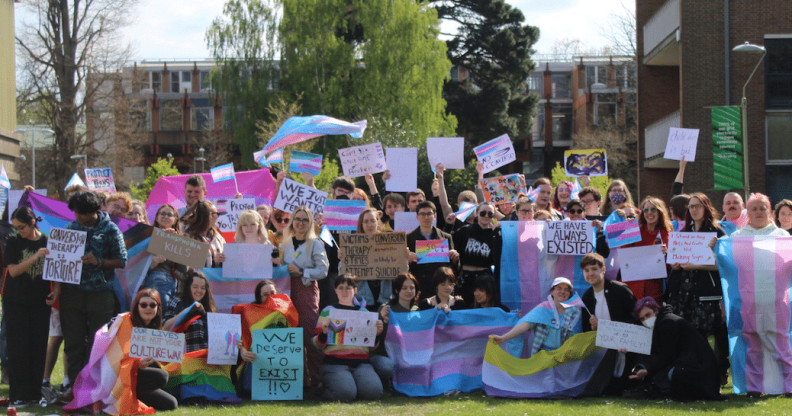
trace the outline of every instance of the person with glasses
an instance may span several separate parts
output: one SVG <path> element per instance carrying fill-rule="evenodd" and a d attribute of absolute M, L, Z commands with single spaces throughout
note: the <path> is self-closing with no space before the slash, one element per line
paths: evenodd
<path fill-rule="evenodd" d="M 459 259 L 462 269 L 460 274 L 459 293 L 467 304 L 473 304 L 474 300 L 473 294 L 476 280 L 484 275 L 494 279 L 492 267 L 501 260 L 495 258 L 495 237 L 493 219 L 495 215 L 494 205 L 489 202 L 480 203 L 475 212 L 477 223 L 466 225 L 452 233 L 454 245 L 459 251 Z M 499 284 L 496 292 L 499 293 Z"/>
<path fill-rule="evenodd" d="M 603 231 L 602 221 L 598 219 L 592 220 L 592 226 L 595 231 L 596 246 L 595 251 L 604 258 L 607 258 L 610 254 L 610 249 L 607 243 L 607 239 L 605 234 Z M 580 199 L 573 199 L 566 205 L 565 212 L 567 218 L 572 221 L 583 221 L 587 220 L 583 203 Z"/>
<path fill-rule="evenodd" d="M 163 255 L 153 255 L 151 265 L 143 283 L 141 288 L 154 288 L 160 293 L 162 300 L 166 305 L 177 293 L 181 294 L 184 288 L 176 286 L 183 286 L 178 278 L 187 272 L 187 266 L 168 260 Z M 177 210 L 171 205 L 166 203 L 161 206 L 157 211 L 153 226 L 161 229 L 167 232 L 180 235 L 181 229 Z"/>
<path fill-rule="evenodd" d="M 269 238 L 276 247 L 279 247 L 283 240 L 283 234 L 288 226 L 291 219 L 291 214 L 276 208 L 273 208 L 271 217 L 270 218 L 270 224 L 271 226 L 269 234 Z"/>
<path fill-rule="evenodd" d="M 456 268 L 458 263 L 459 255 L 455 248 L 453 239 L 451 235 L 442 231 L 433 225 L 437 216 L 435 204 L 431 201 L 421 201 L 416 208 L 416 216 L 420 226 L 406 235 L 409 253 L 409 265 L 410 273 L 416 278 L 419 283 L 419 287 L 427 288 L 434 287 L 432 283 L 434 274 L 439 268 L 444 267 Z M 419 264 L 416 252 L 417 241 L 428 240 L 439 240 L 444 239 L 448 242 L 449 248 L 449 262 L 441 263 L 433 263 Z M 430 290 L 426 290 L 420 293 L 420 299 L 423 299 L 431 295 Z"/>
<path fill-rule="evenodd" d="M 585 215 L 587 220 L 597 220 L 604 221 L 607 217 L 602 215 L 600 209 L 602 202 L 602 195 L 598 188 L 587 186 L 579 190 L 578 197 L 583 204 L 585 209 Z"/>
<path fill-rule="evenodd" d="M 113 216 L 121 218 L 126 218 L 127 214 L 132 209 L 132 200 L 129 194 L 125 192 L 119 192 L 108 196 L 101 210 Z"/>
<path fill-rule="evenodd" d="M 210 244 L 210 249 L 207 256 L 206 267 L 221 267 L 225 259 L 223 252 L 224 246 L 226 242 L 216 225 L 219 214 L 217 209 L 212 202 L 205 200 L 197 201 L 193 208 L 182 218 L 184 234 L 185 235 L 196 240 Z"/>
<path fill-rule="evenodd" d="M 164 330 L 168 331 L 172 330 L 177 316 L 183 311 L 198 301 L 197 308 L 201 316 L 190 324 L 188 328 L 184 331 L 186 348 L 186 353 L 208 348 L 208 319 L 206 313 L 211 312 L 217 312 L 211 289 L 207 278 L 203 273 L 196 271 L 192 271 L 187 275 L 185 291 L 181 296 L 173 298 L 165 307 L 163 318 L 164 322 L 162 326 Z"/>
<path fill-rule="evenodd" d="M 667 251 L 669 234 L 673 229 L 665 203 L 657 197 L 648 196 L 641 202 L 638 218 L 642 240 L 622 247 L 639 247 L 653 245 L 662 245 L 662 251 L 665 255 Z M 664 284 L 665 278 L 625 282 L 636 297 L 639 298 L 650 296 L 659 302 L 662 301 Z M 617 279 L 621 280 L 620 272 Z"/>
<path fill-rule="evenodd" d="M 517 202 L 515 206 L 516 218 L 517 221 L 533 221 L 535 211 L 533 202 L 529 198 L 525 197 L 520 197 Z"/>
<path fill-rule="evenodd" d="M 41 378 L 44 373 L 51 311 L 51 306 L 59 296 L 61 284 L 56 282 L 50 291 L 50 282 L 42 279 L 44 264 L 44 258 L 49 252 L 47 248 L 47 237 L 39 231 L 37 224 L 39 220 L 29 207 L 20 207 L 15 210 L 11 216 L 12 225 L 16 233 L 6 244 L 4 257 L 8 271 L 4 284 L 3 305 L 7 328 L 7 350 L 10 361 L 8 367 L 10 379 L 9 394 L 10 406 L 20 408 L 38 404 L 42 397 L 42 383 Z"/>

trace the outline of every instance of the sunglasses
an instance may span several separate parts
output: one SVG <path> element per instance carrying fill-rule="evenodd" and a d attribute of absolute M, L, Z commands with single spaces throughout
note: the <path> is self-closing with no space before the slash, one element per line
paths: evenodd
<path fill-rule="evenodd" d="M 298 224 L 307 224 L 309 223 L 309 219 L 305 218 L 293 218 L 293 223 Z"/>
<path fill-rule="evenodd" d="M 273 220 L 278 223 L 288 223 L 289 219 L 289 218 L 284 217 L 282 218 L 274 217 Z"/>
<path fill-rule="evenodd" d="M 703 204 L 690 204 L 686 207 L 690 210 L 695 210 L 703 208 Z"/>
<path fill-rule="evenodd" d="M 140 302 L 138 306 L 144 309 L 149 309 L 147 308 L 155 309 L 159 306 L 158 305 L 157 303 L 152 303 Z"/>
<path fill-rule="evenodd" d="M 649 208 L 643 208 L 642 212 L 646 214 L 649 213 L 657 213 L 658 211 L 659 210 L 655 207 L 651 207 Z"/>
<path fill-rule="evenodd" d="M 571 209 L 567 211 L 571 214 L 576 214 L 574 215 L 581 214 L 585 211 L 582 209 Z"/>
<path fill-rule="evenodd" d="M 480 213 L 479 211 L 479 216 L 483 218 L 484 217 L 494 218 L 494 212 L 490 211 L 481 211 Z"/>

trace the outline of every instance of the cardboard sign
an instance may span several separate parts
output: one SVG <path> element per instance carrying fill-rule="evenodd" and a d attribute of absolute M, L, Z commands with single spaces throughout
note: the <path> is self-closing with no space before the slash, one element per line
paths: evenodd
<path fill-rule="evenodd" d="M 244 199 L 232 199 L 226 200 L 225 205 L 226 213 L 218 217 L 217 226 L 221 232 L 235 232 L 240 214 L 245 211 L 249 210 L 256 211 L 256 200 L 253 198 L 246 198 Z"/>
<path fill-rule="evenodd" d="M 237 341 L 241 339 L 241 315 L 231 314 L 213 313 L 207 312 L 208 336 L 208 350 L 207 363 L 221 365 L 236 365 L 238 353 Z"/>
<path fill-rule="evenodd" d="M 575 177 L 587 175 L 591 177 L 600 176 L 607 176 L 608 172 L 607 161 L 607 157 L 605 149 L 589 149 L 587 150 L 569 150 L 564 152 L 564 163 L 566 176 L 571 177 Z"/>
<path fill-rule="evenodd" d="M 653 245 L 648 246 L 629 248 L 622 248 L 618 249 L 618 258 L 623 282 L 631 281 L 648 280 L 668 277 L 665 258 L 663 254 L 661 245 Z"/>
<path fill-rule="evenodd" d="M 640 227 L 637 221 L 623 221 L 621 222 L 612 224 L 605 227 L 606 237 L 610 248 L 614 248 L 641 241 Z"/>
<path fill-rule="evenodd" d="M 393 232 L 391 233 L 361 234 L 341 234 L 339 244 L 344 250 L 344 257 L 343 261 L 346 273 L 356 274 L 359 280 L 394 279 L 400 274 L 409 272 L 406 248 L 406 232 Z"/>
<path fill-rule="evenodd" d="M 185 335 L 181 333 L 175 333 L 166 331 L 134 327 L 132 331 L 131 340 L 129 348 L 129 356 L 133 358 L 152 358 L 157 361 L 162 362 L 172 362 L 181 363 L 183 354 L 185 349 Z"/>
<path fill-rule="evenodd" d="M 596 346 L 616 350 L 624 348 L 629 352 L 647 355 L 651 354 L 652 337 L 653 331 L 642 326 L 607 320 L 599 320 L 598 325 L 596 339 Z"/>
<path fill-rule="evenodd" d="M 258 355 L 253 363 L 252 376 L 252 400 L 303 400 L 303 376 L 304 368 L 303 345 L 303 328 L 279 328 L 273 329 L 252 330 L 252 351 Z"/>
<path fill-rule="evenodd" d="M 356 311 L 336 309 L 332 309 L 329 314 L 329 325 L 327 333 L 327 345 L 345 345 L 374 347 L 376 339 L 376 325 L 378 318 L 378 314 L 366 311 Z"/>
<path fill-rule="evenodd" d="M 86 178 L 86 186 L 91 190 L 105 191 L 112 194 L 116 193 L 116 189 L 111 168 L 95 168 L 93 169 L 84 169 L 84 173 Z"/>
<path fill-rule="evenodd" d="M 391 177 L 385 181 L 385 190 L 391 192 L 414 192 L 417 188 L 417 168 L 418 148 L 386 148 L 386 158 Z"/>
<path fill-rule="evenodd" d="M 715 255 L 709 244 L 713 237 L 717 237 L 717 233 L 713 232 L 673 232 L 669 234 L 669 239 L 667 255 L 667 264 L 681 263 L 689 263 L 699 265 L 715 265 Z"/>
<path fill-rule="evenodd" d="M 192 267 L 198 270 L 203 269 L 206 265 L 208 255 L 210 248 L 210 244 L 197 241 L 187 237 L 172 233 L 167 232 L 159 228 L 154 227 L 149 245 L 147 251 L 155 255 L 161 255 L 174 262 Z"/>
<path fill-rule="evenodd" d="M 482 173 L 486 174 L 500 167 L 508 164 L 516 160 L 516 154 L 511 140 L 507 134 L 505 134 L 474 148 L 475 153 L 479 162 L 483 165 Z"/>
<path fill-rule="evenodd" d="M 431 137 L 427 139 L 427 154 L 432 170 L 439 162 L 447 169 L 465 169 L 464 158 L 464 138 L 460 137 Z"/>
<path fill-rule="evenodd" d="M 322 217 L 328 230 L 337 231 L 345 230 L 346 231 L 356 231 L 359 217 L 362 212 L 367 208 L 366 201 L 352 200 L 326 200 Z"/>
<path fill-rule="evenodd" d="M 484 194 L 486 201 L 496 204 L 504 202 L 516 202 L 521 189 L 521 185 L 518 174 L 513 174 L 492 178 L 486 178 L 479 181 Z"/>
<path fill-rule="evenodd" d="M 371 173 L 383 172 L 386 168 L 386 162 L 381 143 L 376 143 L 352 147 L 338 150 L 344 174 L 351 178 L 362 176 Z"/>
<path fill-rule="evenodd" d="M 328 195 L 327 193 L 308 186 L 287 178 L 285 178 L 278 190 L 276 199 L 274 205 L 275 208 L 291 213 L 301 206 L 305 206 L 309 208 L 313 214 L 322 212 L 326 200 Z"/>
<path fill-rule="evenodd" d="M 81 258 L 84 254 L 85 250 L 87 236 L 87 232 L 83 231 L 71 230 L 59 228 L 51 228 L 49 237 L 47 241 L 47 247 L 49 254 L 45 257 L 44 262 L 43 280 L 46 280 L 79 285 L 81 281 L 81 273 L 83 265 Z"/>
<path fill-rule="evenodd" d="M 440 239 L 436 240 L 416 240 L 416 252 L 418 259 L 417 264 L 435 263 L 447 263 L 450 261 L 449 256 L 449 245 L 447 239 Z"/>
<path fill-rule="evenodd" d="M 314 176 L 318 176 L 321 172 L 323 155 L 306 152 L 296 151 L 292 151 L 290 160 L 289 171 L 295 173 L 307 172 Z"/>
<path fill-rule="evenodd" d="M 545 230 L 545 239 L 548 254 L 569 255 L 584 255 L 594 251 L 594 233 L 591 221 L 570 221 L 555 221 L 547 222 L 547 226 Z"/>
<path fill-rule="evenodd" d="M 226 258 L 222 266 L 222 277 L 229 279 L 238 279 L 257 280 L 272 279 L 273 272 L 272 259 L 273 245 L 267 244 L 229 243 L 225 245 L 223 252 Z"/>
<path fill-rule="evenodd" d="M 663 157 L 666 159 L 679 160 L 684 156 L 686 162 L 691 162 L 695 160 L 696 150 L 699 133 L 699 129 L 688 129 L 671 127 L 668 136 L 666 149 Z"/>

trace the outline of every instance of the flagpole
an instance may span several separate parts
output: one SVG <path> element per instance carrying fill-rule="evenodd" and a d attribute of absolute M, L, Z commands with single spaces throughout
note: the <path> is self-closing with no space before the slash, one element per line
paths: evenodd
<path fill-rule="evenodd" d="M 240 194 L 239 193 L 238 185 L 235 173 L 234 174 L 234 179 L 236 191 L 236 194 Z"/>

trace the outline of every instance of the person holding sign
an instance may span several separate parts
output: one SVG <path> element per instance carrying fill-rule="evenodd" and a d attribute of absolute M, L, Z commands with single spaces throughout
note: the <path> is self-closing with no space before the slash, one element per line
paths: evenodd
<path fill-rule="evenodd" d="M 609 186 L 605 194 L 605 200 L 602 206 L 602 215 L 606 217 L 610 215 L 612 212 L 623 208 L 625 204 L 634 206 L 634 204 L 632 196 L 624 181 L 620 179 L 614 179 Z"/>
<path fill-rule="evenodd" d="M 225 259 L 223 249 L 226 242 L 216 225 L 219 214 L 218 210 L 212 202 L 205 200 L 199 200 L 194 206 L 182 219 L 184 226 L 184 234 L 189 237 L 195 240 L 211 244 L 206 263 L 206 267 L 221 267 Z"/>
<path fill-rule="evenodd" d="M 10 358 L 8 367 L 10 379 L 9 396 L 10 406 L 19 408 L 37 404 L 42 399 L 41 378 L 44 373 L 51 306 L 58 297 L 60 290 L 61 282 L 54 282 L 50 292 L 50 282 L 42 279 L 44 264 L 44 257 L 50 252 L 47 248 L 47 237 L 40 232 L 37 225 L 38 219 L 29 207 L 19 207 L 11 214 L 11 222 L 17 233 L 6 242 L 4 258 L 8 269 L 8 273 L 4 283 L 3 302 L 7 335 L 7 353 Z"/>
<path fill-rule="evenodd" d="M 158 290 L 165 304 L 169 303 L 176 293 L 181 293 L 181 290 L 177 291 L 177 281 L 175 273 L 179 275 L 184 275 L 187 271 L 187 266 L 168 260 L 163 255 L 156 255 L 152 257 L 151 266 L 141 287 L 144 288 L 154 288 Z M 164 203 L 157 211 L 153 226 L 175 234 L 181 234 L 181 228 L 177 211 L 171 204 Z"/>
<path fill-rule="evenodd" d="M 493 279 L 492 266 L 501 260 L 495 258 L 495 237 L 493 219 L 495 215 L 494 205 L 488 201 L 479 204 L 475 214 L 478 220 L 475 224 L 466 225 L 453 233 L 454 246 L 460 249 L 459 258 L 463 270 L 460 275 L 460 294 L 468 305 L 473 303 L 473 293 L 476 279 L 484 276 L 488 276 Z"/>
<path fill-rule="evenodd" d="M 429 292 L 428 288 L 433 287 L 433 277 L 436 271 L 442 267 L 454 267 L 458 264 L 459 256 L 458 252 L 454 250 L 453 239 L 449 234 L 442 231 L 433 225 L 437 216 L 435 203 L 428 201 L 422 201 L 417 205 L 416 212 L 416 216 L 420 224 L 417 229 L 407 234 L 407 246 L 409 250 L 410 273 L 416 277 L 419 283 L 418 287 L 423 287 L 425 292 Z M 417 241 L 430 240 L 439 240 L 444 239 L 448 242 L 449 250 L 449 263 L 429 263 L 419 264 L 416 249 Z M 426 293 L 422 298 L 428 297 L 430 293 Z"/>
<path fill-rule="evenodd" d="M 669 306 L 661 308 L 653 298 L 647 296 L 637 302 L 634 311 L 635 317 L 646 327 L 653 330 L 651 352 L 650 356 L 640 356 L 639 363 L 632 371 L 631 380 L 644 380 L 645 385 L 640 390 L 628 392 L 624 397 L 637 398 L 657 398 L 657 396 L 669 396 L 678 400 L 720 400 L 720 379 L 716 359 L 707 341 L 686 321 L 672 312 Z"/>
<path fill-rule="evenodd" d="M 551 215 L 551 221 L 559 221 L 563 219 L 563 214 L 552 207 L 552 201 L 553 189 L 552 182 L 547 178 L 538 178 L 533 184 L 533 188 L 539 189 L 539 193 L 536 197 L 535 205 L 537 211 L 542 210 L 549 212 Z"/>
<path fill-rule="evenodd" d="M 217 312 L 214 299 L 206 276 L 202 272 L 194 271 L 187 275 L 185 291 L 180 298 L 173 298 L 165 308 L 163 329 L 167 331 L 172 331 L 177 315 L 198 301 L 197 309 L 201 312 L 201 316 L 192 322 L 184 332 L 186 349 L 186 353 L 208 348 L 208 327 L 207 312 Z"/>
<path fill-rule="evenodd" d="M 662 245 L 664 255 L 667 250 L 669 233 L 673 231 L 669 215 L 664 202 L 658 198 L 647 196 L 642 202 L 640 206 L 641 210 L 638 220 L 640 225 L 641 241 L 624 246 L 625 247 L 640 247 L 652 245 Z M 636 298 L 642 298 L 646 296 L 650 296 L 659 301 L 663 298 L 663 283 L 664 279 L 653 279 L 651 280 L 642 280 L 626 282 L 631 291 L 635 294 Z"/>
<path fill-rule="evenodd" d="M 373 310 L 386 303 L 391 299 L 391 280 L 384 280 L 374 279 L 367 281 L 361 281 L 358 285 L 358 297 L 363 300 L 367 306 Z M 378 209 L 373 208 L 367 208 L 359 215 L 356 233 L 372 234 L 379 233 L 382 226 L 385 226 L 380 221 Z M 345 272 L 344 247 L 339 247 L 338 251 L 339 265 L 339 273 L 344 274 Z"/>
<path fill-rule="evenodd" d="M 382 383 L 370 362 L 369 355 L 373 348 L 368 347 L 345 345 L 328 345 L 328 329 L 330 325 L 330 314 L 333 309 L 356 311 L 365 309 L 355 304 L 355 294 L 357 290 L 357 277 L 349 274 L 340 274 L 335 281 L 335 291 L 340 303 L 324 308 L 316 324 L 315 335 L 312 339 L 313 346 L 318 350 L 324 352 L 324 359 L 321 366 L 321 376 L 323 387 L 322 395 L 325 400 L 348 402 L 356 399 L 369 400 L 377 400 L 382 397 L 383 391 Z M 379 319 L 376 324 L 378 343 L 380 336 L 383 332 L 383 322 Z"/>
<path fill-rule="evenodd" d="M 236 231 L 234 239 L 234 243 L 260 244 L 270 244 L 268 236 L 268 231 L 265 225 L 266 224 L 258 212 L 250 210 L 247 210 L 240 214 L 237 224 Z M 272 261 L 274 267 L 280 264 L 278 248 L 274 247 L 272 253 Z"/>

